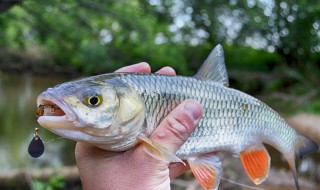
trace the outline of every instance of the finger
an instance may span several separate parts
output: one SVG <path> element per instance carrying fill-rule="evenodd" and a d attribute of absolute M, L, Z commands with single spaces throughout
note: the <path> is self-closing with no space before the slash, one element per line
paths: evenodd
<path fill-rule="evenodd" d="M 179 163 L 170 163 L 169 168 L 169 175 L 170 179 L 173 179 L 188 171 L 189 169 L 190 171 L 190 167 L 188 163 L 189 162 L 184 161 L 184 162 L 186 165 L 185 167 L 183 164 Z"/>
<path fill-rule="evenodd" d="M 151 72 L 151 68 L 149 64 L 145 62 L 141 62 L 141 63 L 136 64 L 124 67 L 121 68 L 115 71 L 116 72 L 134 72 L 149 73 Z"/>
<path fill-rule="evenodd" d="M 198 123 L 202 114 L 202 109 L 201 105 L 198 101 L 194 100 L 186 100 L 176 107 L 160 124 L 156 129 L 150 136 L 150 140 L 151 139 L 155 141 L 164 146 L 173 152 L 176 152 L 182 144 L 186 141 L 189 136 L 194 130 Z"/>
<path fill-rule="evenodd" d="M 170 67 L 163 67 L 163 68 L 156 72 L 156 73 L 160 74 L 169 75 L 176 75 L 176 73 L 174 69 Z"/>

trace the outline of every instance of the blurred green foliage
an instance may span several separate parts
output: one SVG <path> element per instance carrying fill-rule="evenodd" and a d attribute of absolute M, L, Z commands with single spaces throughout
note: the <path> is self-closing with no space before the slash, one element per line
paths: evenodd
<path fill-rule="evenodd" d="M 257 96 L 280 112 L 290 114 L 299 111 L 303 111 L 320 113 L 320 0 L 203 0 L 129 0 L 55 0 L 51 1 L 41 0 L 16 0 L 21 2 L 0 13 L 0 70 L 29 71 L 54 75 L 59 72 L 89 75 L 111 72 L 123 66 L 143 61 L 150 62 L 154 71 L 168 65 L 182 75 L 193 75 L 215 45 L 220 44 L 224 46 L 226 63 L 232 87 Z M 2 136 L 12 139 L 14 143 L 7 143 L 5 147 L 15 151 L 7 159 L 19 162 L 24 166 L 28 164 L 25 160 L 25 152 L 21 153 L 18 138 L 24 138 L 11 131 L 16 127 L 25 126 L 35 126 L 27 118 L 32 112 L 25 114 L 21 106 L 24 101 L 34 105 L 32 101 L 41 89 L 32 89 L 28 99 L 28 92 L 23 90 L 30 82 L 27 77 L 22 79 L 27 83 L 21 86 L 15 79 L 19 77 L 6 78 L 0 73 L 0 86 L 7 90 L 0 91 L 0 113 L 7 113 L 0 121 Z M 67 185 L 60 176 L 54 176 L 48 181 L 33 181 L 32 186 L 34 190 L 68 189 Z M 61 150 L 63 160 L 70 160 L 70 155 Z M 36 79 L 40 83 L 44 77 L 46 81 L 59 82 L 42 76 Z M 9 98 L 19 94 L 19 101 Z M 75 145 L 71 144 L 63 148 L 66 150 Z M 23 136 L 30 129 L 24 129 Z M 23 119 L 14 119 L 21 115 Z"/>
<path fill-rule="evenodd" d="M 65 182 L 64 182 L 62 177 L 58 175 L 54 176 L 52 176 L 49 180 L 44 182 L 42 181 L 36 180 L 32 182 L 32 189 L 35 190 L 55 190 L 62 189 L 66 186 Z"/>
<path fill-rule="evenodd" d="M 290 65 L 300 68 L 304 68 L 307 62 L 319 66 L 319 56 L 314 55 L 320 51 L 319 37 L 320 13 L 320 1 L 265 1 L 259 0 L 201 1 L 190 0 L 186 1 L 174 0 L 153 0 L 147 1 L 139 0 L 125 1 L 103 0 L 87 1 L 70 0 L 64 1 L 24 0 L 21 4 L 17 5 L 0 15 L 1 38 L 0 47 L 3 51 L 15 50 L 25 52 L 32 47 L 37 47 L 40 55 L 52 58 L 54 63 L 60 66 L 70 66 L 78 71 L 89 74 L 111 71 L 122 66 L 142 61 L 149 61 L 156 69 L 169 64 L 182 73 L 190 73 L 190 69 L 197 69 L 209 51 L 218 43 L 223 43 L 226 48 L 228 63 L 232 67 L 266 71 L 272 69 L 278 64 Z M 10 63 L 3 54 L 1 64 Z"/>
<path fill-rule="evenodd" d="M 204 1 L 188 0 L 133 0 L 129 1 L 101 0 L 88 1 L 82 0 L 49 1 L 41 0 L 22 0 L 21 3 L 0 14 L 0 69 L 7 68 L 25 70 L 57 72 L 74 72 L 88 74 L 111 72 L 120 67 L 143 61 L 149 62 L 154 70 L 169 65 L 177 70 L 177 73 L 184 75 L 193 75 L 214 46 L 221 42 L 225 50 L 227 67 L 230 72 L 231 84 L 235 84 L 237 88 L 244 89 L 249 92 L 274 91 L 280 91 L 284 93 L 295 93 L 301 95 L 301 85 L 306 97 L 310 91 L 315 96 L 314 89 L 320 92 L 318 84 L 320 73 L 320 0 L 294 0 L 290 1 L 272 0 L 208 0 Z M 239 71 L 252 71 L 259 72 L 255 74 L 245 73 L 240 76 Z M 273 77 L 263 77 L 267 73 Z"/>

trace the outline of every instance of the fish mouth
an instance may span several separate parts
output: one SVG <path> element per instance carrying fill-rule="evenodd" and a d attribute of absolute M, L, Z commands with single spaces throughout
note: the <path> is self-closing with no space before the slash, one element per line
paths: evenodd
<path fill-rule="evenodd" d="M 67 103 L 63 99 L 63 98 L 58 95 L 54 95 L 53 93 L 47 91 L 39 95 L 37 99 L 37 112 L 36 110 L 37 121 L 41 126 L 47 129 L 56 134 L 68 139 L 72 139 L 78 141 L 92 142 L 96 142 L 97 138 L 91 135 L 84 132 L 85 126 L 81 122 L 73 110 L 70 109 Z"/>
<path fill-rule="evenodd" d="M 74 112 L 69 108 L 63 100 L 62 98 L 57 98 L 53 95 L 47 92 L 43 92 L 45 93 L 40 94 L 37 99 L 37 108 L 38 106 L 36 113 L 37 119 L 38 117 L 37 122 L 42 126 L 49 129 L 63 129 L 76 130 L 76 124 L 77 126 L 76 120 L 76 116 Z"/>

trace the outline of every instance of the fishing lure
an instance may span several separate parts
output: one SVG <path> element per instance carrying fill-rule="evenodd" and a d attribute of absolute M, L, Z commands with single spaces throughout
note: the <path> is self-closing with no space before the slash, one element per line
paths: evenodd
<path fill-rule="evenodd" d="M 44 149 L 44 144 L 42 140 L 39 136 L 38 134 L 39 130 L 40 129 L 36 127 L 35 129 L 35 133 L 33 138 L 30 143 L 28 148 L 28 152 L 31 157 L 36 158 L 40 157 L 44 152 L 45 148 Z"/>
<path fill-rule="evenodd" d="M 41 156 L 44 152 L 45 148 L 44 147 L 44 143 L 38 134 L 39 132 L 39 128 L 36 127 L 34 136 L 31 141 L 28 148 L 28 152 L 31 157 L 37 158 Z M 58 107 L 53 105 L 40 105 L 37 110 L 36 112 L 36 116 L 37 118 L 44 115 L 50 115 L 54 114 L 60 110 L 62 110 Z"/>

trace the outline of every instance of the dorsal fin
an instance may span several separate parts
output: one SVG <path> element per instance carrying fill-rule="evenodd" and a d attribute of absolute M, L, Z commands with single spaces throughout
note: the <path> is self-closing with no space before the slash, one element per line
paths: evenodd
<path fill-rule="evenodd" d="M 226 86 L 229 86 L 229 81 L 224 59 L 224 52 L 222 46 L 219 44 L 212 50 L 208 57 L 202 65 L 194 77 L 204 80 L 212 80 L 216 82 L 219 82 Z"/>

